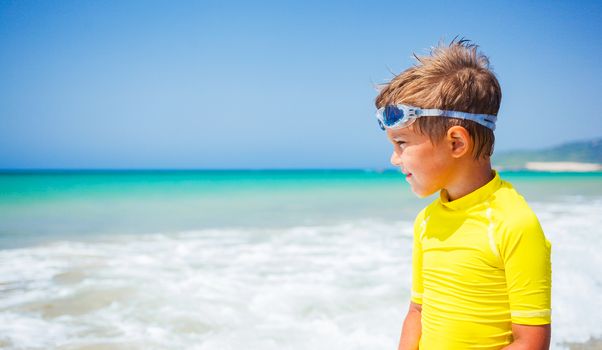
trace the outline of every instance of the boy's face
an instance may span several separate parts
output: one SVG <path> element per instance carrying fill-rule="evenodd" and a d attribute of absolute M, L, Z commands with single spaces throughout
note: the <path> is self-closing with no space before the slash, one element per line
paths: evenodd
<path fill-rule="evenodd" d="M 453 166 L 453 158 L 451 154 L 451 150 L 447 148 L 444 141 L 433 144 L 428 135 L 424 135 L 415 131 L 413 124 L 407 127 L 400 129 L 387 129 L 386 133 L 388 138 L 393 144 L 393 153 L 391 157 L 391 163 L 395 166 L 399 167 L 406 176 L 406 179 L 410 185 L 413 192 L 420 197 L 426 197 L 444 188 L 450 182 Z"/>

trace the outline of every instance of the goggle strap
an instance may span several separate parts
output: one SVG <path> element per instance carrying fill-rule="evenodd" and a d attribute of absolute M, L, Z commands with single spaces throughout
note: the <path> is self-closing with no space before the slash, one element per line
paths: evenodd
<path fill-rule="evenodd" d="M 441 116 L 469 120 L 476 122 L 485 126 L 495 131 L 495 124 L 497 120 L 497 116 L 493 115 L 485 114 L 475 114 L 471 113 L 454 111 L 435 109 L 420 109 L 420 116 Z"/>

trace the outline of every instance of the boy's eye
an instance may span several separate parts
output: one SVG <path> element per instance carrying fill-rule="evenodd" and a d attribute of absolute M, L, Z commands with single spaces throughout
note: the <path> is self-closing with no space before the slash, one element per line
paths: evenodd
<path fill-rule="evenodd" d="M 404 141 L 396 141 L 396 144 L 400 147 L 406 146 L 405 145 L 406 142 Z"/>

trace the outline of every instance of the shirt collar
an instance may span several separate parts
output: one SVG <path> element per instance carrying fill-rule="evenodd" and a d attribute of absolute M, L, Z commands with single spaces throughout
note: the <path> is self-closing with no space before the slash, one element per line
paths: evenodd
<path fill-rule="evenodd" d="M 440 192 L 439 202 L 445 207 L 452 210 L 460 210 L 467 209 L 477 204 L 485 201 L 497 190 L 501 187 L 502 183 L 501 179 L 497 171 L 493 170 L 494 178 L 485 185 L 466 195 L 453 201 L 449 201 L 448 193 L 443 188 Z"/>

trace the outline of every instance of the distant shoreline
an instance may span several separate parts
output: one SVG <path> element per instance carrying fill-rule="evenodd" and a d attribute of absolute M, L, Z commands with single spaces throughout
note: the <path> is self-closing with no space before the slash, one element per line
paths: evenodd
<path fill-rule="evenodd" d="M 350 173 L 387 174 L 400 173 L 399 169 L 391 167 L 381 168 L 373 168 L 237 168 L 228 169 L 210 168 L 98 168 L 0 168 L 0 175 L 116 175 L 136 175 L 149 174 L 156 175 L 163 174 L 167 175 L 174 174 L 190 174 L 201 173 L 218 175 L 236 173 L 247 174 L 256 174 L 269 173 L 276 174 L 299 173 L 321 173 L 325 174 Z M 514 173 L 518 172 L 535 173 L 602 173 L 602 164 L 594 163 L 564 162 L 528 162 L 527 164 L 518 166 L 506 166 L 493 163 L 493 168 L 498 171 Z"/>
<path fill-rule="evenodd" d="M 585 173 L 594 172 L 602 172 L 602 137 L 589 140 L 571 142 L 543 149 L 505 151 L 500 153 L 494 154 L 492 161 L 496 168 L 507 170 L 527 170 L 545 172 L 581 172 Z"/>
<path fill-rule="evenodd" d="M 602 164 L 593 163 L 577 162 L 528 162 L 524 165 L 526 170 L 538 171 L 561 172 L 591 172 L 602 171 Z"/>
<path fill-rule="evenodd" d="M 527 161 L 524 165 L 518 166 L 507 166 L 494 164 L 493 168 L 499 171 L 526 171 L 539 172 L 562 173 L 589 173 L 602 172 L 602 164 L 585 162 L 554 162 L 532 161 Z"/>

